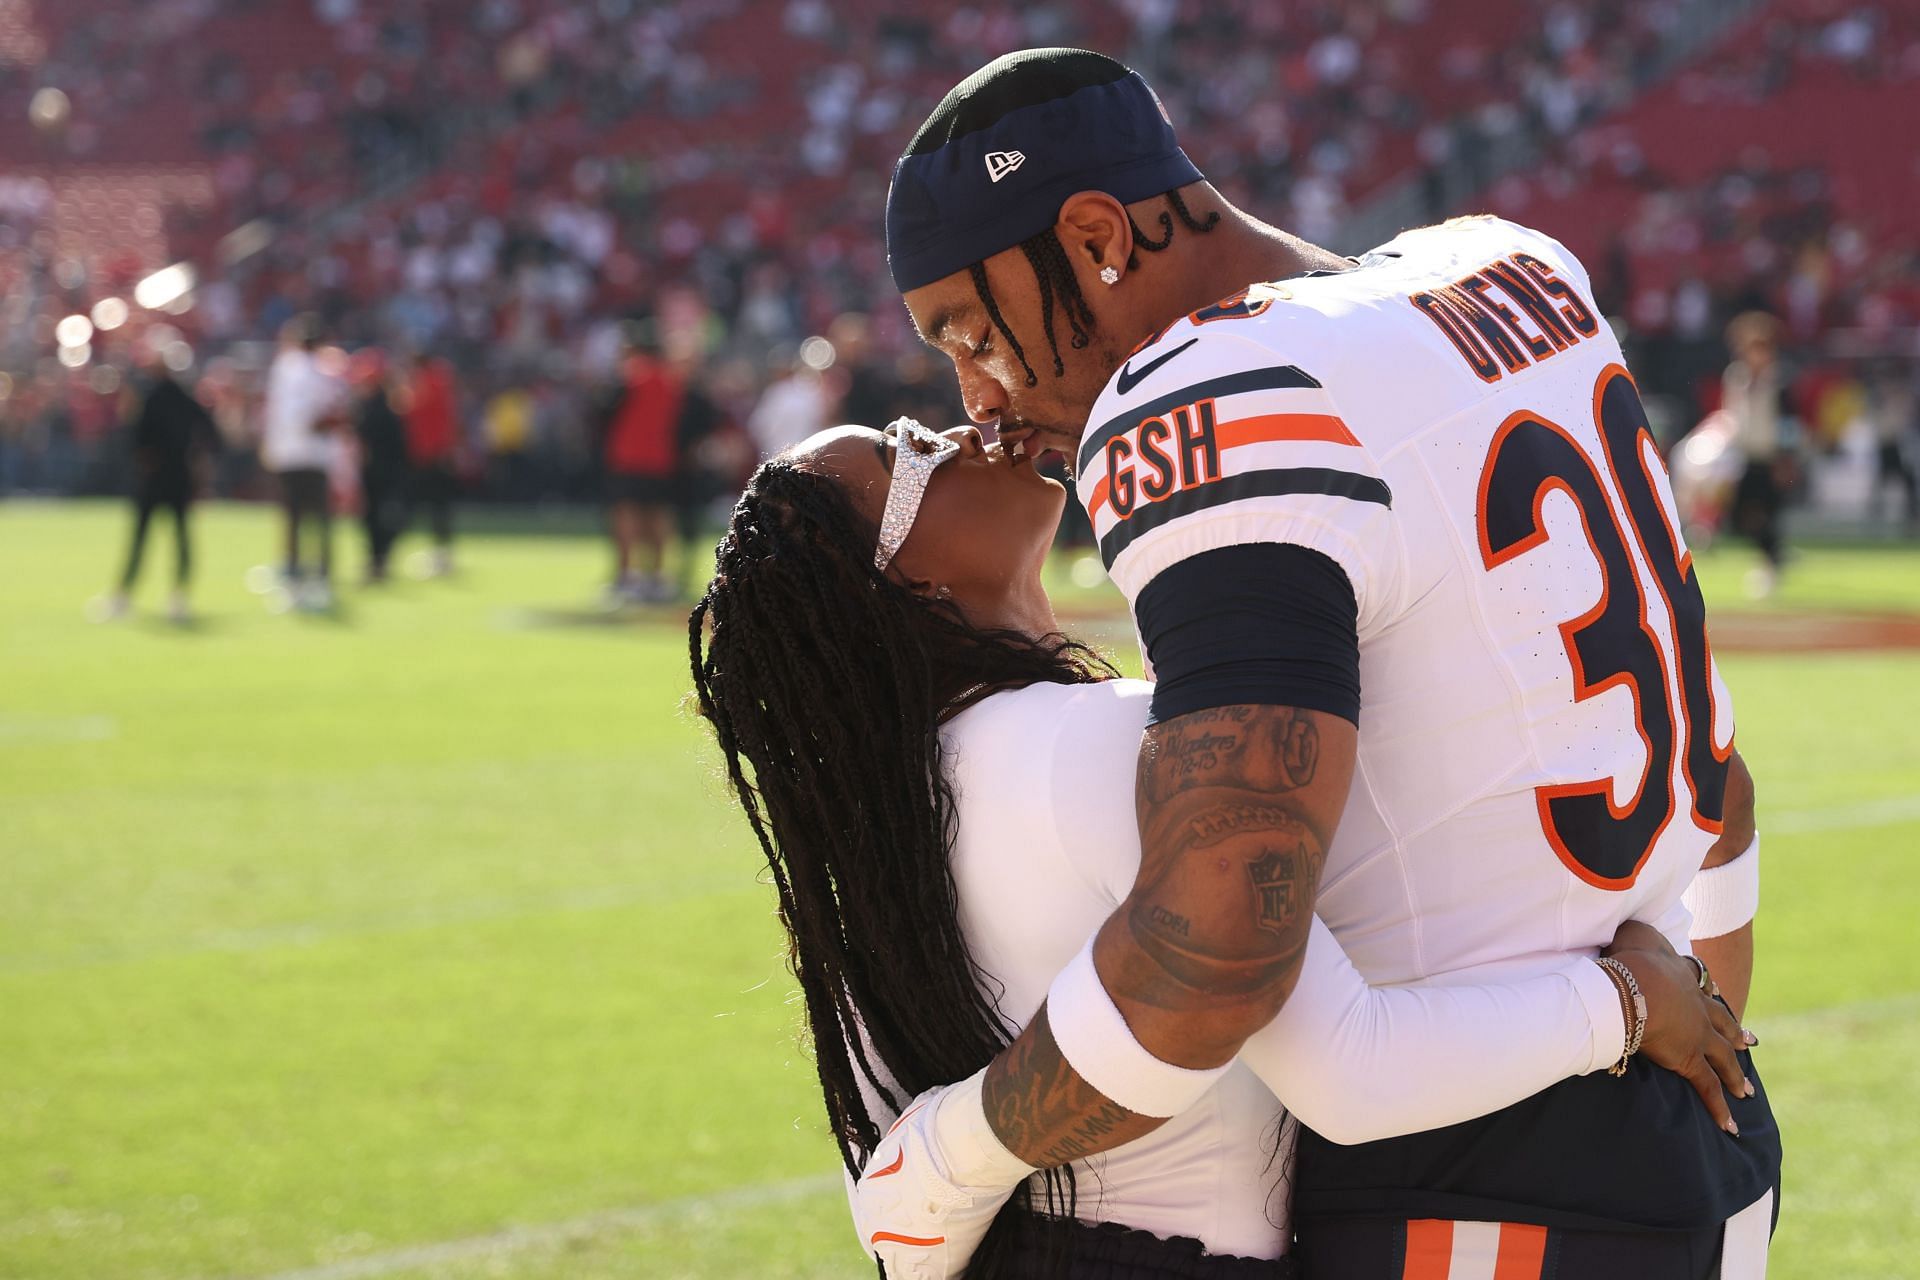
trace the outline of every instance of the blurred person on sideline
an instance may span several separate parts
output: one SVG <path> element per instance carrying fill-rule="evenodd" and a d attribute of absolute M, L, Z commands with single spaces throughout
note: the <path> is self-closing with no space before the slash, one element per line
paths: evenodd
<path fill-rule="evenodd" d="M 525 502 L 533 496 L 532 454 L 535 407 L 533 397 L 523 385 L 516 381 L 501 389 L 488 399 L 482 415 L 482 429 L 487 450 L 489 482 L 494 496 L 511 502 Z"/>
<path fill-rule="evenodd" d="M 262 465 L 279 478 L 285 523 L 283 585 L 302 609 L 324 610 L 332 607 L 331 566 L 332 509 L 328 478 L 343 444 L 338 436 L 345 425 L 345 387 L 318 361 L 319 334 L 316 320 L 300 316 L 282 326 L 279 349 L 268 371 L 264 410 L 265 429 L 261 449 Z M 302 556 L 302 529 L 309 524 L 317 528 L 319 544 L 311 575 Z"/>
<path fill-rule="evenodd" d="M 900 413 L 899 389 L 886 362 L 877 358 L 873 348 L 871 320 L 863 313 L 849 312 L 836 318 L 829 327 L 827 336 L 836 354 L 834 373 L 843 389 L 837 415 L 841 421 L 859 423 L 888 421 Z"/>
<path fill-rule="evenodd" d="M 459 441 L 457 396 L 452 365 L 446 360 L 421 352 L 414 357 L 404 413 L 411 472 L 411 496 L 415 509 L 425 507 L 435 541 L 427 576 L 440 577 L 453 572 L 453 528 L 452 505 L 457 486 L 455 467 Z"/>
<path fill-rule="evenodd" d="M 965 421 L 966 414 L 955 391 L 953 381 L 942 367 L 937 367 L 925 347 L 914 347 L 900 354 L 894 362 L 892 382 L 896 412 L 930 424 Z"/>
<path fill-rule="evenodd" d="M 709 388 L 698 358 L 690 355 L 675 363 L 684 388 L 676 428 L 676 465 L 674 475 L 674 501 L 675 529 L 682 547 L 690 547 L 699 539 L 704 509 L 719 495 L 731 489 L 734 478 L 731 467 L 723 464 L 724 451 L 716 452 L 713 442 L 727 424 L 724 412 Z"/>
<path fill-rule="evenodd" d="M 107 600 L 101 616 L 107 619 L 125 616 L 139 575 L 152 515 L 160 507 L 171 509 L 176 553 L 174 583 L 167 614 L 177 624 L 190 620 L 188 593 L 191 571 L 191 540 L 189 516 L 200 462 L 219 450 L 219 437 L 210 413 L 176 378 L 150 344 L 140 354 L 140 386 L 129 386 L 125 401 L 133 408 L 132 431 L 134 524 L 129 549 L 117 590 Z"/>
<path fill-rule="evenodd" d="M 362 515 L 367 543 L 366 584 L 387 582 L 391 550 L 407 521 L 408 452 L 406 424 L 395 407 L 384 354 L 376 348 L 367 348 L 353 354 L 349 378 L 354 389 L 353 422 L 360 449 L 360 477 L 362 492 Z"/>
<path fill-rule="evenodd" d="M 1890 481 L 1904 494 L 1904 519 L 1907 536 L 1920 535 L 1920 467 L 1914 455 L 1920 451 L 1920 414 L 1917 410 L 1914 377 L 1892 361 L 1878 370 L 1871 384 L 1872 417 L 1877 441 L 1876 495 L 1884 495 Z M 1889 525 L 1895 519 L 1890 499 L 1884 513 Z"/>
<path fill-rule="evenodd" d="M 1733 530 L 1754 542 L 1765 562 L 1748 575 L 1748 594 L 1763 598 L 1773 592 L 1786 559 L 1782 519 L 1786 495 L 1796 472 L 1794 449 L 1799 437 L 1799 425 L 1790 396 L 1790 383 L 1780 367 L 1778 351 L 1781 326 L 1777 317 L 1758 311 L 1740 314 L 1728 325 L 1727 341 L 1734 358 L 1724 374 L 1722 407 L 1735 422 L 1736 440 L 1746 462 L 1736 489 L 1731 512 Z"/>
<path fill-rule="evenodd" d="M 610 531 L 615 557 L 615 577 L 607 592 L 609 604 L 660 603 L 676 598 L 679 588 L 666 572 L 666 549 L 673 532 L 679 452 L 677 439 L 686 387 L 680 373 L 661 360 L 650 339 L 636 334 L 624 359 L 619 388 L 607 424 L 602 454 L 605 467 Z"/>
<path fill-rule="evenodd" d="M 834 397 L 819 370 L 810 366 L 796 355 L 792 356 L 789 370 L 765 388 L 748 418 L 747 426 L 762 459 L 777 456 L 832 424 L 830 419 L 834 409 Z M 781 362 L 769 361 L 770 367 Z"/>

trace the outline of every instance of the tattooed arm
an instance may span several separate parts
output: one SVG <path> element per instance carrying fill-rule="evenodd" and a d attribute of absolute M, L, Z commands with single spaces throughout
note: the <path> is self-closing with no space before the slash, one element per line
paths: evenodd
<path fill-rule="evenodd" d="M 1270 1021 L 1292 992 L 1304 956 L 1321 867 L 1346 799 L 1355 757 L 1356 727 L 1338 716 L 1286 706 L 1236 705 L 1196 712 L 1152 726 L 1143 740 L 1136 788 L 1143 858 L 1133 890 L 1095 938 L 1094 961 L 1102 982 L 1140 1046 L 1164 1062 L 1187 1068 L 1215 1067 L 1230 1060 L 1249 1036 Z M 1043 1007 L 1017 1041 L 988 1068 L 981 1093 L 989 1125 L 1008 1150 L 1029 1164 L 1048 1167 L 1088 1156 L 1145 1134 L 1164 1122 L 1123 1109 L 1085 1082 L 1061 1053 Z"/>

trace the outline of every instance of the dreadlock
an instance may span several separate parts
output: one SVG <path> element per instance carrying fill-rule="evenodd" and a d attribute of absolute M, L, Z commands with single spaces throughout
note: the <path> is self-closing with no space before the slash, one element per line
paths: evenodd
<path fill-rule="evenodd" d="M 979 1071 L 1012 1039 L 963 940 L 949 861 L 955 800 L 941 761 L 939 730 L 945 719 L 994 692 L 1040 682 L 1084 683 L 1112 677 L 1112 669 L 1092 651 L 1059 635 L 1038 639 L 970 626 L 951 603 L 922 598 L 872 567 L 876 532 L 832 479 L 777 459 L 758 468 L 716 550 L 715 575 L 689 620 L 689 650 L 698 707 L 718 738 L 728 779 L 768 863 L 805 1009 L 829 1121 L 847 1169 L 854 1174 L 884 1134 L 862 1085 L 897 1114 L 916 1093 Z M 1072 1175 L 1063 1168 L 1047 1176 L 1046 1209 L 1071 1215 Z M 970 1274 L 993 1275 L 1004 1235 L 991 1233 Z M 1024 1187 L 1012 1203 L 1032 1208 Z"/>
<path fill-rule="evenodd" d="M 991 291 L 983 262 L 975 262 L 968 265 L 971 279 L 992 323 L 1008 343 L 1024 369 L 1028 386 L 1036 385 L 1037 378 L 1018 339 L 1013 335 L 1002 314 L 996 299 Z M 1056 345 L 1054 351 L 1057 370 L 1061 368 Z M 1049 314 L 1049 331 L 1051 326 Z"/>
<path fill-rule="evenodd" d="M 1085 348 L 1089 343 L 1093 317 L 1056 233 L 1050 229 L 1021 243 L 1020 247 L 1030 263 L 1040 287 L 1044 331 L 1053 354 L 1054 373 L 1056 377 L 1064 372 L 1055 334 L 1053 298 L 1059 293 L 1061 305 L 1072 331 L 1072 345 L 1076 350 Z M 975 280 L 976 286 L 984 285 L 984 272 Z"/>
<path fill-rule="evenodd" d="M 1182 225 L 1190 231 L 1203 234 L 1212 230 L 1222 217 L 1218 210 L 1211 210 L 1204 221 L 1197 220 L 1186 204 L 1179 190 L 1174 188 L 1163 195 L 1171 207 L 1173 215 L 1177 215 Z M 1143 248 L 1150 252 L 1157 252 L 1165 249 L 1171 243 L 1174 233 L 1173 216 L 1163 210 L 1157 219 L 1163 235 L 1156 243 L 1132 219 L 1131 212 L 1127 215 L 1131 232 L 1137 248 Z M 1139 266 L 1137 254 L 1129 254 L 1129 269 Z"/>
<path fill-rule="evenodd" d="M 1060 376 L 1065 372 L 1055 333 L 1054 304 L 1057 299 L 1072 331 L 1072 347 L 1082 349 L 1088 345 L 1095 321 L 1057 232 L 1051 226 L 1018 244 L 1034 272 L 1039 289 L 1044 331 L 1052 355 L 1054 376 Z M 1222 217 L 1217 210 L 1209 211 L 1204 221 L 1195 217 L 1177 188 L 1162 194 L 1172 212 L 1162 211 L 1157 218 L 1163 236 L 1155 241 L 1127 215 L 1136 251 L 1161 252 L 1173 242 L 1175 217 L 1191 232 L 1203 234 L 1214 229 Z M 969 264 L 969 272 L 978 296 L 990 320 L 1020 362 L 1029 387 L 1038 380 L 1023 347 L 1008 326 L 989 285 L 983 262 Z M 1138 253 L 1129 253 L 1128 269 L 1138 267 Z"/>

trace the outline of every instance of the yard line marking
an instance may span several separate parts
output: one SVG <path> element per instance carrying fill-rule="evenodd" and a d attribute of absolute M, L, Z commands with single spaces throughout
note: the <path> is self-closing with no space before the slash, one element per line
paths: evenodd
<path fill-rule="evenodd" d="M 633 1231 L 681 1219 L 770 1207 L 838 1190 L 844 1185 L 840 1173 L 765 1183 L 751 1184 L 713 1193 L 600 1212 L 549 1223 L 513 1227 L 483 1235 L 407 1247 L 303 1269 L 274 1273 L 260 1280 L 359 1280 L 411 1269 L 425 1269 L 468 1260 L 490 1258 L 546 1246 L 560 1246 L 620 1232 Z"/>
<path fill-rule="evenodd" d="M 10 714 L 0 716 L 0 746 L 36 746 L 54 743 L 106 741 L 116 737 L 119 723 L 114 717 L 106 715 L 65 716 Z"/>
<path fill-rule="evenodd" d="M 1777 1015 L 1762 1014 L 1752 1025 L 1756 1028 L 1764 1028 L 1770 1035 L 1785 1034 L 1790 1036 L 1828 1028 L 1834 1023 L 1866 1017 L 1880 1018 L 1897 1017 L 1920 1012 L 1920 990 L 1848 1003 L 1804 1009 Z"/>
<path fill-rule="evenodd" d="M 339 937 L 388 935 L 456 924 L 501 921 L 535 915 L 598 911 L 758 890 L 765 882 L 744 871 L 740 876 L 695 877 L 669 888 L 645 884 L 594 886 L 521 897 L 490 897 L 420 905 L 324 921 L 309 921 L 200 933 L 177 944 L 151 947 L 104 947 L 49 954 L 0 955 L 0 974 L 20 972 L 58 972 L 219 952 L 253 952 L 289 946 L 311 946 Z M 1793 835 L 1894 825 L 1920 820 L 1920 793 L 1868 801 L 1765 813 L 1759 827 L 1765 835 Z"/>
<path fill-rule="evenodd" d="M 494 922 L 547 914 L 567 914 L 619 909 L 635 905 L 667 903 L 758 889 L 750 873 L 735 877 L 699 876 L 669 887 L 646 883 L 591 886 L 531 895 L 472 898 L 341 917 L 325 921 L 300 921 L 256 927 L 202 932 L 173 945 L 87 948 L 64 953 L 0 955 L 0 972 L 54 972 L 166 959 L 216 952 L 240 953 L 318 944 L 337 937 L 389 935 L 456 924 Z"/>
<path fill-rule="evenodd" d="M 1759 825 L 1768 833 L 1794 834 L 1890 825 L 1920 818 L 1920 793 L 1871 801 L 1787 811 L 1772 815 Z"/>
<path fill-rule="evenodd" d="M 719 1192 L 594 1213 L 549 1223 L 513 1227 L 489 1234 L 401 1248 L 309 1268 L 274 1273 L 257 1280 L 365 1280 L 411 1269 L 425 1269 L 469 1260 L 495 1258 L 545 1246 L 560 1246 L 707 1215 L 734 1213 L 802 1200 L 842 1188 L 842 1175 L 833 1173 L 775 1182 L 744 1185 Z M 1888 1018 L 1920 1012 L 1920 991 L 1761 1017 L 1754 1023 L 1772 1037 L 1793 1037 L 1821 1031 L 1837 1021 L 1863 1017 Z"/>

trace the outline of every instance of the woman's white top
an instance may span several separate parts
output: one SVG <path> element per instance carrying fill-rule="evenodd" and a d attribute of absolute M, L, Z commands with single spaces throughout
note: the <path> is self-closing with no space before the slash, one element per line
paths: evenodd
<path fill-rule="evenodd" d="M 1624 1027 L 1611 984 L 1586 957 L 1560 955 L 1501 965 L 1493 975 L 1463 969 L 1418 986 L 1370 988 L 1317 919 L 1300 981 L 1277 1020 L 1257 1036 L 1199 1105 L 1143 1138 L 1076 1164 L 1079 1218 L 1199 1239 L 1214 1253 L 1273 1259 L 1287 1251 L 1291 1138 L 1281 1143 L 1286 1111 L 1335 1142 L 1359 1142 L 1452 1124 L 1508 1106 L 1559 1080 L 1609 1065 L 1620 1053 Z M 1136 757 L 1153 687 L 1137 680 L 1075 686 L 1043 684 L 992 696 L 953 718 L 942 732 L 946 763 L 956 792 L 957 829 L 952 861 L 964 936 L 1008 1023 L 1022 1028 L 1038 1010 L 1053 979 L 1131 891 L 1140 858 L 1134 795 Z"/>

